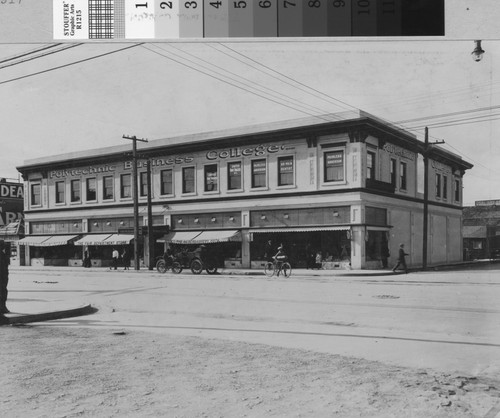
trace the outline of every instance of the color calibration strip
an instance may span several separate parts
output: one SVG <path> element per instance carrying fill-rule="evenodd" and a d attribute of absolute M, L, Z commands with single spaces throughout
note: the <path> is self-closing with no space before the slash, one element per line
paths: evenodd
<path fill-rule="evenodd" d="M 79 0 L 54 0 L 54 40 L 141 39 L 224 38 L 270 37 L 410 36 L 444 36 L 444 0 L 232 0 Z"/>

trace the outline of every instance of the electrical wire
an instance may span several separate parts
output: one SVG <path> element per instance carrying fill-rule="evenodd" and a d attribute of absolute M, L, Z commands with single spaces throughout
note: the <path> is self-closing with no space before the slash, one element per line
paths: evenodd
<path fill-rule="evenodd" d="M 17 65 L 37 59 L 42 58 L 46 56 L 58 53 L 76 47 L 83 45 L 83 43 L 78 43 L 76 44 L 72 44 L 64 46 L 61 48 L 57 50 L 48 52 L 32 57 L 27 58 L 16 62 L 3 65 L 0 66 L 0 69 L 2 69 L 13 66 Z"/>
<path fill-rule="evenodd" d="M 16 77 L 8 80 L 0 81 L 0 85 L 6 84 L 12 82 L 17 81 L 38 75 L 50 72 L 56 70 L 69 67 L 77 64 L 89 61 L 107 56 L 116 53 L 136 47 L 141 45 L 144 43 L 139 43 L 129 46 L 116 50 L 94 56 L 58 66 L 54 67 L 44 70 L 22 76 Z"/>
<path fill-rule="evenodd" d="M 252 88 L 276 98 L 300 107 L 307 108 L 310 110 L 323 113 L 324 114 L 328 113 L 328 111 L 323 109 L 318 108 L 314 106 L 309 105 L 300 103 L 292 97 L 285 94 L 279 92 L 273 89 L 263 86 L 258 83 L 252 81 L 226 69 L 220 66 L 211 63 L 207 61 L 188 52 L 184 51 L 179 48 L 169 45 L 170 47 L 175 49 L 185 54 L 225 72 L 232 75 L 236 77 L 236 79 L 229 77 L 227 77 L 233 81 L 240 82 L 248 87 Z M 270 91 L 277 94 L 274 95 L 267 93 Z M 184 59 L 178 55 L 174 54 L 174 56 Z M 224 77 L 224 75 L 216 72 L 220 76 Z M 186 59 L 189 62 L 195 64 L 194 62 Z M 158 47 L 165 51 L 167 51 L 162 47 Z M 205 67 L 206 70 L 213 71 L 208 69 Z M 245 81 L 239 81 L 238 79 L 243 80 Z"/>
<path fill-rule="evenodd" d="M 52 44 L 47 46 L 23 53 L 15 55 L 15 56 L 1 60 L 0 59 L 0 64 L 10 61 L 18 59 L 23 57 L 29 55 L 46 50 L 52 48 L 62 45 L 61 43 L 56 43 L 58 44 Z"/>
<path fill-rule="evenodd" d="M 228 81 L 221 77 L 209 73 L 193 66 L 187 64 L 157 51 L 152 49 L 145 45 L 141 46 L 147 50 L 179 64 L 191 69 L 195 71 L 206 75 L 217 80 L 235 87 L 264 99 L 299 112 L 328 121 L 332 121 L 326 118 L 321 115 L 317 115 L 298 109 L 297 108 L 278 101 L 246 88 L 232 82 Z"/>
<path fill-rule="evenodd" d="M 265 74 L 315 97 L 319 99 L 327 102 L 330 104 L 334 104 L 342 108 L 351 110 L 354 109 L 358 110 L 356 107 L 328 95 L 290 77 L 263 64 L 231 48 L 224 44 L 219 43 L 219 45 L 252 62 L 284 78 L 293 82 L 291 83 L 268 73 L 237 58 L 221 51 L 210 45 L 210 47 L 232 58 L 252 67 Z M 337 104 L 341 102 L 341 105 Z"/>

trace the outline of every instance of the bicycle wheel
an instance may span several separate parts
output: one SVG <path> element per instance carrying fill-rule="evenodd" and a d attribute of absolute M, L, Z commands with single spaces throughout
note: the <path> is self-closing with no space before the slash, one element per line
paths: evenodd
<path fill-rule="evenodd" d="M 275 268 L 273 263 L 272 262 L 268 262 L 265 264 L 264 271 L 266 276 L 271 277 L 273 276 L 275 272 Z"/>
<path fill-rule="evenodd" d="M 168 270 L 167 269 L 165 261 L 162 258 L 160 261 L 159 259 L 156 265 L 156 268 L 158 272 L 163 274 L 164 273 Z"/>
<path fill-rule="evenodd" d="M 292 269 L 290 264 L 288 262 L 284 262 L 282 265 L 281 271 L 286 278 L 290 277 Z"/>
<path fill-rule="evenodd" d="M 197 259 L 194 259 L 191 263 L 190 267 L 193 274 L 199 274 L 201 273 L 203 269 L 203 265 L 201 261 Z"/>
<path fill-rule="evenodd" d="M 179 262 L 175 261 L 172 264 L 172 272 L 176 274 L 177 274 L 181 273 L 183 269 L 181 264 Z"/>

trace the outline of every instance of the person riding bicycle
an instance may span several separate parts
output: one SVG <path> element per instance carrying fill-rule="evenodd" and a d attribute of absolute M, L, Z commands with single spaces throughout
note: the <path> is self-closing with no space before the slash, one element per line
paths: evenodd
<path fill-rule="evenodd" d="M 278 251 L 274 257 L 273 258 L 275 261 L 277 273 L 278 277 L 283 264 L 287 259 L 288 258 L 285 252 L 284 251 L 282 244 L 279 248 L 278 246 Z"/>

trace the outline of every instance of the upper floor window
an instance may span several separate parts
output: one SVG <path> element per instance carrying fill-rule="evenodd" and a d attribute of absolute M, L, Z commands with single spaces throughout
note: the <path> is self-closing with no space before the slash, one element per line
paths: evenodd
<path fill-rule="evenodd" d="M 114 180 L 114 176 L 106 176 L 104 177 L 103 178 L 103 200 L 108 200 L 113 199 L 114 195 L 113 184 Z"/>
<path fill-rule="evenodd" d="M 184 167 L 182 170 L 182 193 L 194 193 L 195 191 L 195 168 L 193 167 Z"/>
<path fill-rule="evenodd" d="M 120 178 L 120 197 L 123 198 L 131 198 L 132 196 L 132 188 L 131 181 L 132 179 L 131 174 L 122 174 Z"/>
<path fill-rule="evenodd" d="M 81 184 L 80 180 L 71 180 L 70 187 L 70 195 L 71 202 L 80 202 L 81 200 Z"/>
<path fill-rule="evenodd" d="M 211 165 L 206 165 L 204 168 L 204 189 L 206 192 L 217 191 L 218 189 L 218 168 L 217 164 L 209 164 Z"/>
<path fill-rule="evenodd" d="M 390 162 L 390 181 L 392 186 L 396 187 L 397 185 L 397 172 L 396 174 L 397 166 L 397 162 L 395 159 L 391 159 Z"/>
<path fill-rule="evenodd" d="M 403 162 L 400 162 L 400 189 L 402 190 L 406 190 L 407 188 L 407 163 Z"/>
<path fill-rule="evenodd" d="M 368 151 L 367 154 L 367 179 L 375 179 L 375 171 L 376 155 L 374 152 Z"/>
<path fill-rule="evenodd" d="M 440 174 L 436 174 L 435 179 L 435 187 L 436 197 L 439 198 L 441 197 L 441 176 Z"/>
<path fill-rule="evenodd" d="M 97 197 L 96 178 L 88 178 L 86 181 L 86 200 L 89 201 L 94 201 L 98 198 Z"/>
<path fill-rule="evenodd" d="M 35 206 L 40 205 L 41 205 L 41 185 L 40 183 L 36 183 L 31 185 L 31 205 Z"/>
<path fill-rule="evenodd" d="M 140 175 L 140 180 L 139 189 L 140 197 L 145 197 L 148 195 L 147 178 L 147 172 L 141 172 Z"/>
<path fill-rule="evenodd" d="M 283 157 L 278 158 L 278 186 L 293 185 L 294 183 L 294 161 L 293 156 L 289 156 Z"/>
<path fill-rule="evenodd" d="M 173 173 L 172 169 L 168 169 L 166 170 L 162 170 L 160 176 L 161 188 L 160 186 L 161 191 L 161 195 L 169 195 L 173 194 Z"/>
<path fill-rule="evenodd" d="M 267 163 L 265 159 L 258 160 L 253 160 L 251 166 L 252 170 L 251 175 L 252 173 L 252 188 L 259 188 L 266 187 L 267 167 Z"/>
<path fill-rule="evenodd" d="M 55 202 L 59 204 L 65 202 L 65 182 L 63 181 L 59 181 L 55 183 Z"/>
<path fill-rule="evenodd" d="M 242 164 L 239 160 L 238 162 L 234 162 L 228 163 L 228 190 L 238 190 L 242 188 Z"/>
<path fill-rule="evenodd" d="M 455 202 L 460 202 L 460 182 L 457 178 L 454 182 L 454 198 Z"/>
<path fill-rule="evenodd" d="M 443 199 L 447 200 L 448 190 L 448 180 L 447 176 L 443 175 L 443 191 L 442 196 L 443 194 Z"/>
<path fill-rule="evenodd" d="M 329 182 L 344 181 L 344 150 L 337 150 L 337 151 L 324 152 L 324 182 Z"/>

